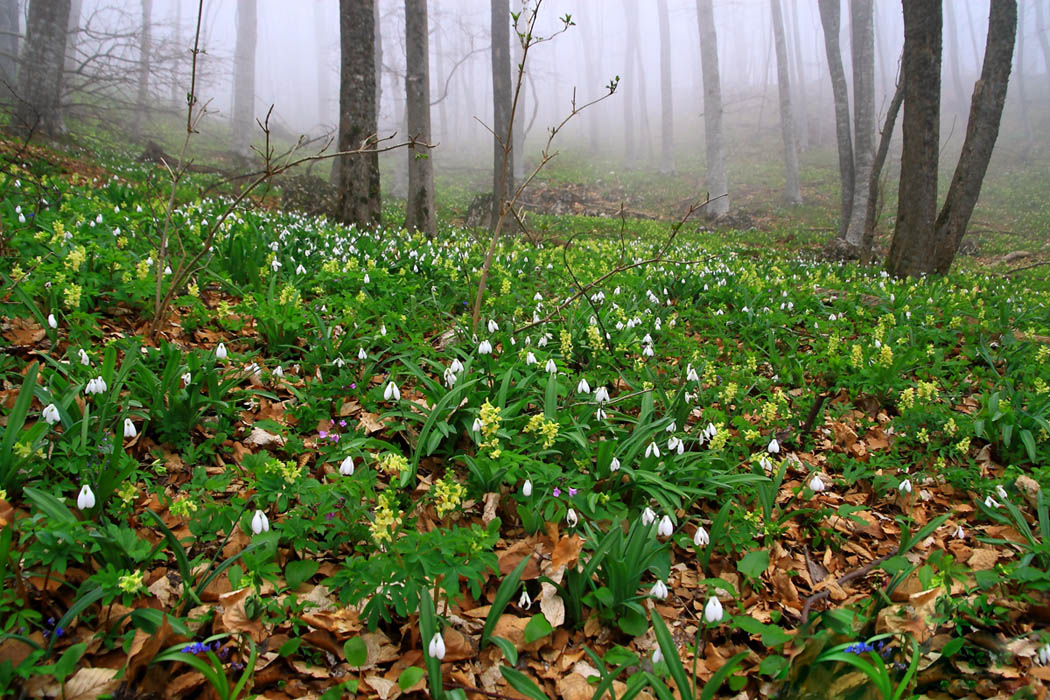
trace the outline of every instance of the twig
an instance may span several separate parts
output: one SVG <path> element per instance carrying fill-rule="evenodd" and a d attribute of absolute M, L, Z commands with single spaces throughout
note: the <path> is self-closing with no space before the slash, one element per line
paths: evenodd
<path fill-rule="evenodd" d="M 1016 268 L 1008 271 L 1002 274 L 1008 277 L 1019 272 L 1039 267 L 1041 266 L 1050 265 L 1050 261 L 1043 261 Z"/>
<path fill-rule="evenodd" d="M 897 552 L 883 555 L 863 566 L 849 572 L 840 577 L 836 580 L 836 584 L 840 586 L 854 579 L 864 576 L 876 567 L 896 554 Z M 831 590 L 827 588 L 813 594 L 805 599 L 801 615 L 801 621 L 804 623 L 808 621 L 809 612 L 813 604 L 830 596 Z"/>

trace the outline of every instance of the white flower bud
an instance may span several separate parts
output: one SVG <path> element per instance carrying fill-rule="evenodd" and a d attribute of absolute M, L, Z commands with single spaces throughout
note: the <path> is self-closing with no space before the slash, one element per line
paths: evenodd
<path fill-rule="evenodd" d="M 48 325 L 51 329 L 56 329 L 58 325 L 57 320 L 53 313 L 47 317 L 47 321 Z"/>
<path fill-rule="evenodd" d="M 658 580 L 652 587 L 649 592 L 651 596 L 660 600 L 665 600 L 669 593 L 667 586 L 663 581 Z"/>
<path fill-rule="evenodd" d="M 578 517 L 574 509 L 570 508 L 566 515 L 566 523 L 570 528 L 575 527 L 578 523 Z"/>
<path fill-rule="evenodd" d="M 441 660 L 445 657 L 446 649 L 441 633 L 437 633 L 431 639 L 428 648 L 428 653 L 430 657 Z"/>
<path fill-rule="evenodd" d="M 618 458 L 614 457 L 611 461 L 609 467 L 610 472 L 614 472 L 618 471 L 621 467 L 621 463 Z"/>
<path fill-rule="evenodd" d="M 133 422 L 130 418 L 125 418 L 124 423 L 123 431 L 124 437 L 128 439 L 136 437 L 137 434 L 137 430 Z"/>
<path fill-rule="evenodd" d="M 93 508 L 96 503 L 95 497 L 89 485 L 85 484 L 82 487 L 79 493 L 77 501 L 77 506 L 79 510 L 85 510 Z"/>
<path fill-rule="evenodd" d="M 228 357 L 228 353 L 224 343 L 220 342 L 216 348 L 215 353 L 217 360 L 224 360 Z"/>
<path fill-rule="evenodd" d="M 339 473 L 345 476 L 349 476 L 353 475 L 355 468 L 354 462 L 352 456 L 346 456 L 342 461 L 339 468 Z"/>
<path fill-rule="evenodd" d="M 399 401 L 401 397 L 400 390 L 394 382 L 390 381 L 386 387 L 384 393 L 384 399 L 388 401 L 394 400 L 395 401 Z"/>
<path fill-rule="evenodd" d="M 522 495 L 526 497 L 531 497 L 533 490 L 533 486 L 531 480 L 527 479 L 524 483 L 522 487 Z"/>
<path fill-rule="evenodd" d="M 673 524 L 669 516 L 665 515 L 659 521 L 657 533 L 659 537 L 670 537 L 673 533 Z"/>
<path fill-rule="evenodd" d="M 722 620 L 724 614 L 722 605 L 717 597 L 712 597 L 707 603 L 704 610 L 704 617 L 705 621 L 711 624 L 717 624 Z"/>
<path fill-rule="evenodd" d="M 44 408 L 41 415 L 43 419 L 50 425 L 54 425 L 60 421 L 60 416 L 55 404 L 51 403 Z"/>
<path fill-rule="evenodd" d="M 710 544 L 710 538 L 709 534 L 703 526 L 699 526 L 694 534 L 693 541 L 694 545 L 698 548 L 705 547 Z"/>
<path fill-rule="evenodd" d="M 263 511 L 257 509 L 254 514 L 251 523 L 251 528 L 254 534 L 257 535 L 269 531 L 270 527 L 268 518 Z"/>
<path fill-rule="evenodd" d="M 809 484 L 811 490 L 817 493 L 824 491 L 826 487 L 824 483 L 820 478 L 819 475 L 814 475 Z"/>

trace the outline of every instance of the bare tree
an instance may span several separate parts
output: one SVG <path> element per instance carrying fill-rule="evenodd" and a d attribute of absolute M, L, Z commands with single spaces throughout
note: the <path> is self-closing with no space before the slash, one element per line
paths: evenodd
<path fill-rule="evenodd" d="M 340 112 L 338 136 L 339 151 L 351 151 L 376 143 L 377 123 L 374 9 L 373 0 L 340 0 L 340 43 L 341 47 L 340 70 Z M 381 222 L 380 178 L 378 152 L 374 150 L 357 155 L 338 157 L 341 162 L 338 168 L 339 216 L 344 223 L 364 228 Z"/>
<path fill-rule="evenodd" d="M 770 0 L 777 67 L 778 85 L 786 177 L 784 196 L 788 204 L 802 204 L 802 199 L 799 180 L 798 151 L 795 139 L 795 123 L 792 105 L 791 87 L 783 19 L 780 0 Z"/>
<path fill-rule="evenodd" d="M 141 120 L 149 107 L 148 102 L 150 65 L 152 46 L 152 18 L 153 0 L 142 0 L 142 26 L 141 31 L 142 35 L 140 49 L 140 59 L 134 127 L 134 132 L 138 135 L 141 130 Z"/>
<path fill-rule="evenodd" d="M 1034 3 L 1036 10 L 1036 35 L 1038 38 L 1047 72 L 1047 76 L 1050 77 L 1050 29 L 1047 25 L 1044 13 L 1043 0 L 1037 0 Z"/>
<path fill-rule="evenodd" d="M 20 30 L 20 20 L 18 6 L 18 0 L 0 0 L 0 93 L 6 103 L 9 93 L 14 90 L 17 75 L 17 66 Z"/>
<path fill-rule="evenodd" d="M 797 108 L 795 116 L 797 129 L 796 134 L 798 147 L 802 151 L 808 150 L 809 146 L 808 103 L 806 85 L 806 79 L 802 54 L 798 14 L 798 0 L 789 0 L 788 6 L 792 35 L 792 43 L 794 58 L 794 85 Z"/>
<path fill-rule="evenodd" d="M 697 0 L 697 8 L 701 54 L 701 66 L 703 78 L 707 187 L 710 200 L 707 211 L 714 219 L 726 216 L 729 210 L 728 180 L 726 165 L 725 140 L 722 123 L 723 111 L 717 40 L 712 0 Z"/>
<path fill-rule="evenodd" d="M 853 200 L 854 176 L 853 150 L 850 121 L 849 93 L 841 56 L 840 39 L 841 0 L 819 0 L 818 4 L 824 36 L 825 49 L 831 82 L 835 112 L 835 121 L 840 177 L 841 199 L 841 208 L 838 240 L 843 240 L 850 221 Z"/>
<path fill-rule="evenodd" d="M 868 187 L 874 154 L 875 117 L 874 112 L 874 57 L 873 0 L 854 0 L 851 4 L 851 43 L 853 74 L 854 114 L 854 175 L 853 200 L 845 240 L 852 252 L 858 252 L 864 240 L 866 212 L 869 193 Z"/>
<path fill-rule="evenodd" d="M 52 0 L 47 2 L 34 2 L 30 4 L 27 22 L 26 42 L 18 73 L 17 103 L 12 123 L 13 128 L 24 133 L 29 133 L 36 129 L 51 137 L 64 134 L 65 124 L 60 101 L 62 90 L 66 44 L 66 30 L 69 22 L 70 0 Z"/>
<path fill-rule="evenodd" d="M 525 120 L 524 115 L 518 115 L 513 124 L 513 138 L 512 151 L 514 155 L 513 162 L 513 176 L 515 181 L 520 181 L 525 175 L 524 141 L 525 135 Z M 512 72 L 522 64 L 523 47 L 519 36 L 515 33 L 511 38 L 513 62 Z M 524 104 L 526 97 L 526 79 L 519 87 L 519 104 Z M 527 0 L 520 0 L 518 9 L 519 17 L 526 11 Z"/>
<path fill-rule="evenodd" d="M 635 129 L 634 112 L 638 91 L 638 76 L 636 68 L 635 56 L 638 39 L 638 11 L 637 4 L 631 0 L 625 0 L 624 5 L 626 29 L 625 63 L 625 73 L 623 133 L 624 145 L 624 169 L 633 169 L 637 163 L 637 157 L 635 143 Z"/>
<path fill-rule="evenodd" d="M 233 150 L 238 156 L 247 157 L 251 154 L 250 144 L 255 122 L 254 108 L 255 94 L 255 57 L 257 38 L 257 15 L 256 0 L 237 0 L 237 26 L 234 71 L 233 120 Z"/>
<path fill-rule="evenodd" d="M 405 0 L 406 92 L 408 137 L 411 141 L 408 150 L 408 187 L 405 225 L 407 229 L 421 231 L 430 239 L 436 234 L 436 221 L 434 207 L 434 172 L 429 145 L 431 141 L 431 117 L 430 110 L 428 24 L 426 0 Z"/>
<path fill-rule="evenodd" d="M 493 97 L 493 203 L 492 226 L 495 227 L 500 216 L 500 201 L 507 201 L 514 189 L 514 160 L 516 156 L 512 148 L 506 150 L 503 140 L 509 137 L 512 115 L 513 93 L 510 60 L 510 23 L 511 19 L 509 0 L 491 0 L 491 54 Z"/>
<path fill-rule="evenodd" d="M 667 4 L 667 0 L 658 0 L 657 7 L 660 37 L 661 120 L 661 161 L 660 172 L 666 174 L 673 173 L 675 169 L 674 146 L 673 99 L 671 68 L 671 48 L 670 25 Z"/>

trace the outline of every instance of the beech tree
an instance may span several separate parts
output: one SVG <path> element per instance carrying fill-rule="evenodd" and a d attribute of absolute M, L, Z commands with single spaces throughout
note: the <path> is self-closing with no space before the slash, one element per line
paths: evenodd
<path fill-rule="evenodd" d="M 825 49 L 832 88 L 840 178 L 841 200 L 839 240 L 844 238 L 850 219 L 853 199 L 854 175 L 853 148 L 850 121 L 849 92 L 842 60 L 840 40 L 841 0 L 817 0 L 824 37 Z"/>
<path fill-rule="evenodd" d="M 250 143 L 255 121 L 254 109 L 255 91 L 255 57 L 257 38 L 257 9 L 255 0 L 238 0 L 236 16 L 237 27 L 234 68 L 233 123 L 233 151 L 243 158 L 251 155 Z"/>
<path fill-rule="evenodd" d="M 20 30 L 20 20 L 17 0 L 0 0 L 0 93 L 4 102 L 8 101 L 11 93 L 14 89 L 17 76 L 18 47 Z"/>
<path fill-rule="evenodd" d="M 411 142 L 407 149 L 408 163 L 408 185 L 405 225 L 407 229 L 421 231 L 430 239 L 436 234 L 436 223 L 434 207 L 434 176 L 431 150 L 428 146 L 431 136 L 430 92 L 429 87 L 428 24 L 426 0 L 405 0 L 406 74 L 407 135 Z"/>
<path fill-rule="evenodd" d="M 784 198 L 788 204 L 802 204 L 802 199 L 799 180 L 798 149 L 795 137 L 796 131 L 793 110 L 784 24 L 780 0 L 770 0 L 777 67 L 777 74 L 785 168 L 785 183 Z"/>
<path fill-rule="evenodd" d="M 26 40 L 18 71 L 18 86 L 16 92 L 16 106 L 12 122 L 13 128 L 25 134 L 36 130 L 52 137 L 60 135 L 65 131 L 61 102 L 67 33 L 71 6 L 70 0 L 49 0 L 30 3 L 27 21 Z"/>
<path fill-rule="evenodd" d="M 139 135 L 141 128 L 141 120 L 149 108 L 148 100 L 150 67 L 152 48 L 152 16 L 153 0 L 142 0 L 142 21 L 139 63 L 139 72 L 136 96 L 136 107 L 134 125 L 134 132 Z"/>
<path fill-rule="evenodd" d="M 913 276 L 948 272 L 974 209 L 997 137 L 1011 70 L 1017 22 L 1017 0 L 991 0 L 985 53 L 981 75 L 974 88 L 964 144 L 945 202 L 939 214 L 936 210 L 939 131 L 942 11 L 940 0 L 903 0 L 905 33 L 902 73 L 904 102 L 903 147 L 897 221 L 887 263 L 887 270 L 896 276 Z"/>
<path fill-rule="evenodd" d="M 706 181 L 708 193 L 712 200 L 705 210 L 706 214 L 716 218 L 724 217 L 729 212 L 728 180 L 726 166 L 725 141 L 722 123 L 723 112 L 716 28 L 714 21 L 712 0 L 697 0 L 697 10 L 700 40 L 702 76 L 703 80 L 706 165 L 707 170 Z"/>
<path fill-rule="evenodd" d="M 376 71 L 374 56 L 375 38 L 374 0 L 340 0 L 340 62 L 339 123 L 337 145 L 340 151 L 356 150 L 370 142 L 375 142 L 377 132 Z M 366 227 L 381 223 L 380 177 L 378 151 L 339 156 L 339 165 L 335 169 L 338 176 L 339 217 L 345 224 Z"/>
<path fill-rule="evenodd" d="M 510 0 L 491 0 L 490 10 L 492 83 L 493 87 L 493 201 L 492 226 L 496 225 L 500 215 L 501 200 L 509 199 L 514 190 L 514 154 L 512 144 L 505 143 L 510 136 L 513 94 L 510 59 Z"/>
<path fill-rule="evenodd" d="M 658 0 L 657 7 L 660 38 L 660 75 L 661 97 L 661 150 L 660 173 L 669 174 L 675 172 L 674 140 L 673 101 L 671 67 L 671 48 L 670 25 L 667 4 L 667 0 Z"/>

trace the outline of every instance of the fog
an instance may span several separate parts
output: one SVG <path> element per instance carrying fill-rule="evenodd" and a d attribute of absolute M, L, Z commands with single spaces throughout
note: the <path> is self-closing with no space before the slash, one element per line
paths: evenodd
<path fill-rule="evenodd" d="M 624 101 L 632 102 L 638 168 L 655 168 L 660 157 L 660 43 L 655 0 L 546 0 L 542 5 L 536 34 L 556 37 L 530 50 L 519 117 L 527 125 L 526 162 L 534 163 L 549 126 L 565 117 L 574 95 L 579 104 L 602 95 L 611 78 L 620 77 L 618 93 L 572 121 L 559 138 L 559 146 L 615 162 L 624 152 Z M 259 118 L 273 105 L 273 122 L 284 135 L 332 133 L 338 121 L 339 53 L 338 0 L 258 0 L 255 111 Z M 491 138 L 484 125 L 492 120 L 488 3 L 477 0 L 433 0 L 429 3 L 432 116 L 436 167 L 486 167 L 491 160 Z M 769 1 L 765 0 L 715 0 L 715 16 L 731 162 L 734 149 L 775 136 L 780 120 Z M 783 0 L 796 113 L 802 146 L 834 148 L 832 94 L 816 0 Z M 945 113 L 942 141 L 961 143 L 970 93 L 980 70 L 987 25 L 988 1 L 954 1 L 945 16 L 942 102 Z M 702 148 L 702 94 L 696 0 L 668 0 L 671 23 L 672 71 L 676 150 L 687 158 Z M 152 68 L 150 105 L 157 111 L 184 109 L 197 4 L 188 0 L 154 0 L 152 15 L 155 56 Z M 204 0 L 198 94 L 211 111 L 201 131 L 227 129 L 231 105 L 237 3 L 233 0 Z M 379 122 L 381 136 L 404 132 L 404 5 L 394 0 L 379 2 L 383 65 Z M 1019 27 L 1024 37 L 1015 64 L 1004 124 L 1017 123 L 1019 75 L 1025 80 L 1026 99 L 1033 109 L 1045 111 L 1049 81 L 1036 25 L 1035 0 L 1021 0 Z M 109 50 L 105 33 L 132 34 L 141 26 L 141 0 L 83 0 L 77 48 L 82 57 Z M 893 91 L 903 39 L 900 2 L 875 0 L 876 109 L 880 118 Z M 841 42 L 846 73 L 849 77 L 849 7 L 843 3 Z M 114 51 L 133 61 L 137 47 L 127 38 Z M 558 33 L 567 12 L 575 24 Z M 394 156 L 385 156 L 385 169 L 393 168 Z M 637 58 L 631 55 L 632 38 L 638 43 Z"/>

